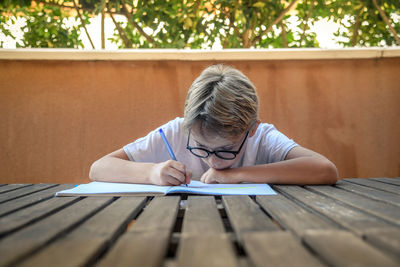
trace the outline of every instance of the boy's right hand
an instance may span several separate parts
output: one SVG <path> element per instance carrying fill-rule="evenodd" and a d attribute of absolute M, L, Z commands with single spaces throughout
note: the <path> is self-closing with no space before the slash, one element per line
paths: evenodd
<path fill-rule="evenodd" d="M 177 185 L 186 184 L 190 183 L 192 173 L 186 169 L 186 166 L 182 163 L 177 161 L 171 160 L 155 164 L 151 172 L 150 183 L 158 185 L 168 186 L 172 186 Z"/>

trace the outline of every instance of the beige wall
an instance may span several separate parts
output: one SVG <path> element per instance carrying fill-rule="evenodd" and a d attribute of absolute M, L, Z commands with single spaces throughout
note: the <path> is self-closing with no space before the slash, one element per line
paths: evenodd
<path fill-rule="evenodd" d="M 280 130 L 303 146 L 310 148 L 327 156 L 336 164 L 342 177 L 389 177 L 400 176 L 400 56 L 356 59 L 242 60 L 231 61 L 223 60 L 75 60 L 0 60 L 0 183 L 36 183 L 43 182 L 62 183 L 67 182 L 78 183 L 87 182 L 90 164 L 99 157 L 117 149 L 143 135 L 163 123 L 177 116 L 181 116 L 187 89 L 202 69 L 210 64 L 223 62 L 241 69 L 257 86 L 261 104 L 260 116 L 263 121 L 273 123 Z"/>

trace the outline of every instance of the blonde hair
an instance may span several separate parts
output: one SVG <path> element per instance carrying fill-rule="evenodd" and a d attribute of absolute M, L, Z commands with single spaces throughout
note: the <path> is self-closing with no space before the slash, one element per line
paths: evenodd
<path fill-rule="evenodd" d="M 234 68 L 220 64 L 207 67 L 192 84 L 188 92 L 185 104 L 184 113 L 184 129 L 189 132 L 195 125 L 199 126 L 200 131 L 210 133 L 214 133 L 222 137 L 227 138 L 236 137 L 248 130 L 255 124 L 258 118 L 258 98 L 255 87 L 247 77 L 241 72 Z"/>

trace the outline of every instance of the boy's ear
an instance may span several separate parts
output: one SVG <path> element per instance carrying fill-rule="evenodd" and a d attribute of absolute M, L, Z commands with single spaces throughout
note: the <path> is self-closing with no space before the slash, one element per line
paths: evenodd
<path fill-rule="evenodd" d="M 249 137 L 252 137 L 256 132 L 260 123 L 261 123 L 261 120 L 257 120 L 255 124 L 253 126 L 251 130 L 250 129 Z"/>

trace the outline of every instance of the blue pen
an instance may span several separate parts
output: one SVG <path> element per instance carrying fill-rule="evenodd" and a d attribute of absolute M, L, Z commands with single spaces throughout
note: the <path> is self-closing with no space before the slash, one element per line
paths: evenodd
<path fill-rule="evenodd" d="M 165 144 L 167 149 L 170 156 L 173 160 L 177 161 L 177 160 L 173 151 L 169 144 L 165 135 L 162 129 L 160 127 L 159 132 Z M 186 184 L 185 184 L 186 186 L 188 185 Z"/>

